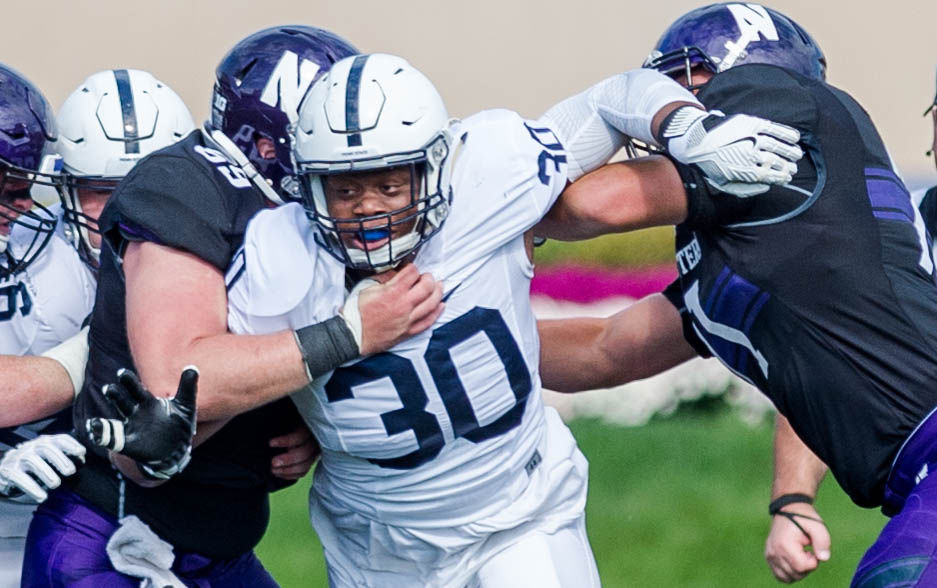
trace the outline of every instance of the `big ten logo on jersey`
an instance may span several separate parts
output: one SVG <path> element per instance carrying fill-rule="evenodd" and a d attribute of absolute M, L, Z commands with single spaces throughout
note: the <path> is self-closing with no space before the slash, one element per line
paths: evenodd
<path fill-rule="evenodd" d="M 678 268 L 681 275 L 686 275 L 698 264 L 701 259 L 701 249 L 695 234 L 689 244 L 678 250 L 676 256 Z"/>
<path fill-rule="evenodd" d="M 775 25 L 767 11 L 764 7 L 756 4 L 728 4 L 727 7 L 735 19 L 741 35 L 735 42 L 727 41 L 725 46 L 728 51 L 719 65 L 719 70 L 723 71 L 732 67 L 738 59 L 745 57 L 748 44 L 761 38 L 767 41 L 778 41 L 779 37 Z"/>
<path fill-rule="evenodd" d="M 234 188 L 246 188 L 251 186 L 251 182 L 246 173 L 241 167 L 236 164 L 231 162 L 227 157 L 218 150 L 200 145 L 195 145 L 194 151 L 216 166 L 216 168 L 227 180 Z"/>
<path fill-rule="evenodd" d="M 407 454 L 392 458 L 368 460 L 381 467 L 396 469 L 413 469 L 433 459 L 441 452 L 446 442 L 437 415 L 426 410 L 429 400 L 427 390 L 430 385 L 436 390 L 451 424 L 453 438 L 465 439 L 476 444 L 507 433 L 521 423 L 529 394 L 533 388 L 528 366 L 516 341 L 498 310 L 478 306 L 434 330 L 422 357 L 409 357 L 389 352 L 375 354 L 353 364 L 336 369 L 324 388 L 329 404 L 355 398 L 355 389 L 366 395 L 376 386 L 390 384 L 401 406 L 379 414 L 388 437 L 412 431 L 415 448 Z M 501 372 L 494 380 L 478 381 L 477 367 L 472 375 L 464 372 L 453 356 L 456 349 L 473 356 L 474 366 L 489 361 L 490 370 L 481 369 L 490 375 Z M 477 415 L 484 415 L 489 422 L 482 426 Z M 421 378 L 421 374 L 429 374 L 431 382 Z M 348 451 L 356 449 L 349 444 Z"/>
<path fill-rule="evenodd" d="M 24 283 L 18 283 L 0 287 L 0 321 L 9 321 L 18 311 L 24 316 L 28 316 L 32 307 L 32 301 L 28 291 Z"/>
<path fill-rule="evenodd" d="M 538 157 L 538 163 L 539 169 L 538 176 L 541 182 L 545 185 L 549 185 L 549 172 L 546 165 L 548 161 L 552 163 L 553 172 L 560 172 L 560 164 L 565 164 L 567 160 L 566 156 L 563 154 L 564 148 L 552 130 L 548 128 L 537 128 L 524 124 L 533 139 L 545 148 Z"/>
<path fill-rule="evenodd" d="M 290 124 L 296 123 L 298 119 L 298 111 L 299 103 L 314 80 L 321 67 L 316 63 L 305 59 L 300 61 L 298 55 L 291 51 L 284 51 L 266 84 L 260 98 L 261 102 L 275 108 L 279 100 L 280 108 L 288 117 Z"/>

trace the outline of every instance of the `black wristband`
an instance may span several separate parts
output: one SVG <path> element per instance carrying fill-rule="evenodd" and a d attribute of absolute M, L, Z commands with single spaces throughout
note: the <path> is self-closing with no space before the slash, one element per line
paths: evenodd
<path fill-rule="evenodd" d="M 795 503 L 802 503 L 813 504 L 813 498 L 808 495 L 799 493 L 792 493 L 788 494 L 785 494 L 775 499 L 769 504 L 768 510 L 770 516 L 775 516 L 786 506 Z"/>
<path fill-rule="evenodd" d="M 301 328 L 294 331 L 295 337 L 307 369 L 307 373 L 311 380 L 326 373 L 359 356 L 360 351 L 353 334 L 343 317 L 336 316 L 328 320 Z"/>

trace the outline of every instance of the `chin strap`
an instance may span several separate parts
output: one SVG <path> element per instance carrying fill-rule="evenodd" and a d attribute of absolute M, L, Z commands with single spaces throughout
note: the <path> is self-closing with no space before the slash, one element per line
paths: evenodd
<path fill-rule="evenodd" d="M 285 204 L 285 202 L 276 191 L 258 171 L 254 165 L 248 160 L 246 156 L 229 137 L 219 130 L 215 129 L 211 129 L 206 126 L 206 131 L 211 139 L 229 157 L 242 169 L 255 186 L 261 190 L 265 197 L 279 205 Z"/>

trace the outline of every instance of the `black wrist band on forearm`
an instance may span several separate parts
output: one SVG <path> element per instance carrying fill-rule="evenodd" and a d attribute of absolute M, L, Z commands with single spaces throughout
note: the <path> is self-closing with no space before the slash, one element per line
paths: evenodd
<path fill-rule="evenodd" d="M 813 504 L 814 498 L 808 495 L 799 493 L 792 493 L 788 494 L 785 494 L 771 501 L 768 508 L 770 517 L 778 514 L 785 506 L 796 503 L 802 503 Z"/>
<path fill-rule="evenodd" d="M 294 334 L 307 369 L 307 373 L 311 380 L 326 373 L 359 356 L 360 352 L 353 334 L 342 316 L 336 316 L 331 319 L 295 330 Z"/>

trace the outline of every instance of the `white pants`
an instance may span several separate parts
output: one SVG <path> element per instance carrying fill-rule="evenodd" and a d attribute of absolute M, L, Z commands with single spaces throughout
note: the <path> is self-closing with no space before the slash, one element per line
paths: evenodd
<path fill-rule="evenodd" d="M 497 513 L 458 527 L 435 526 L 419 520 L 419 513 L 414 513 L 414 526 L 389 525 L 368 518 L 331 500 L 326 502 L 313 490 L 310 495 L 310 517 L 324 549 L 331 587 L 410 588 L 414 586 L 445 588 L 587 588 L 599 585 L 598 575 L 586 533 L 584 512 L 588 475 L 588 464 L 568 429 L 552 409 L 546 409 L 546 438 L 539 449 L 544 460 L 531 476 L 527 487 L 508 507 Z"/>

